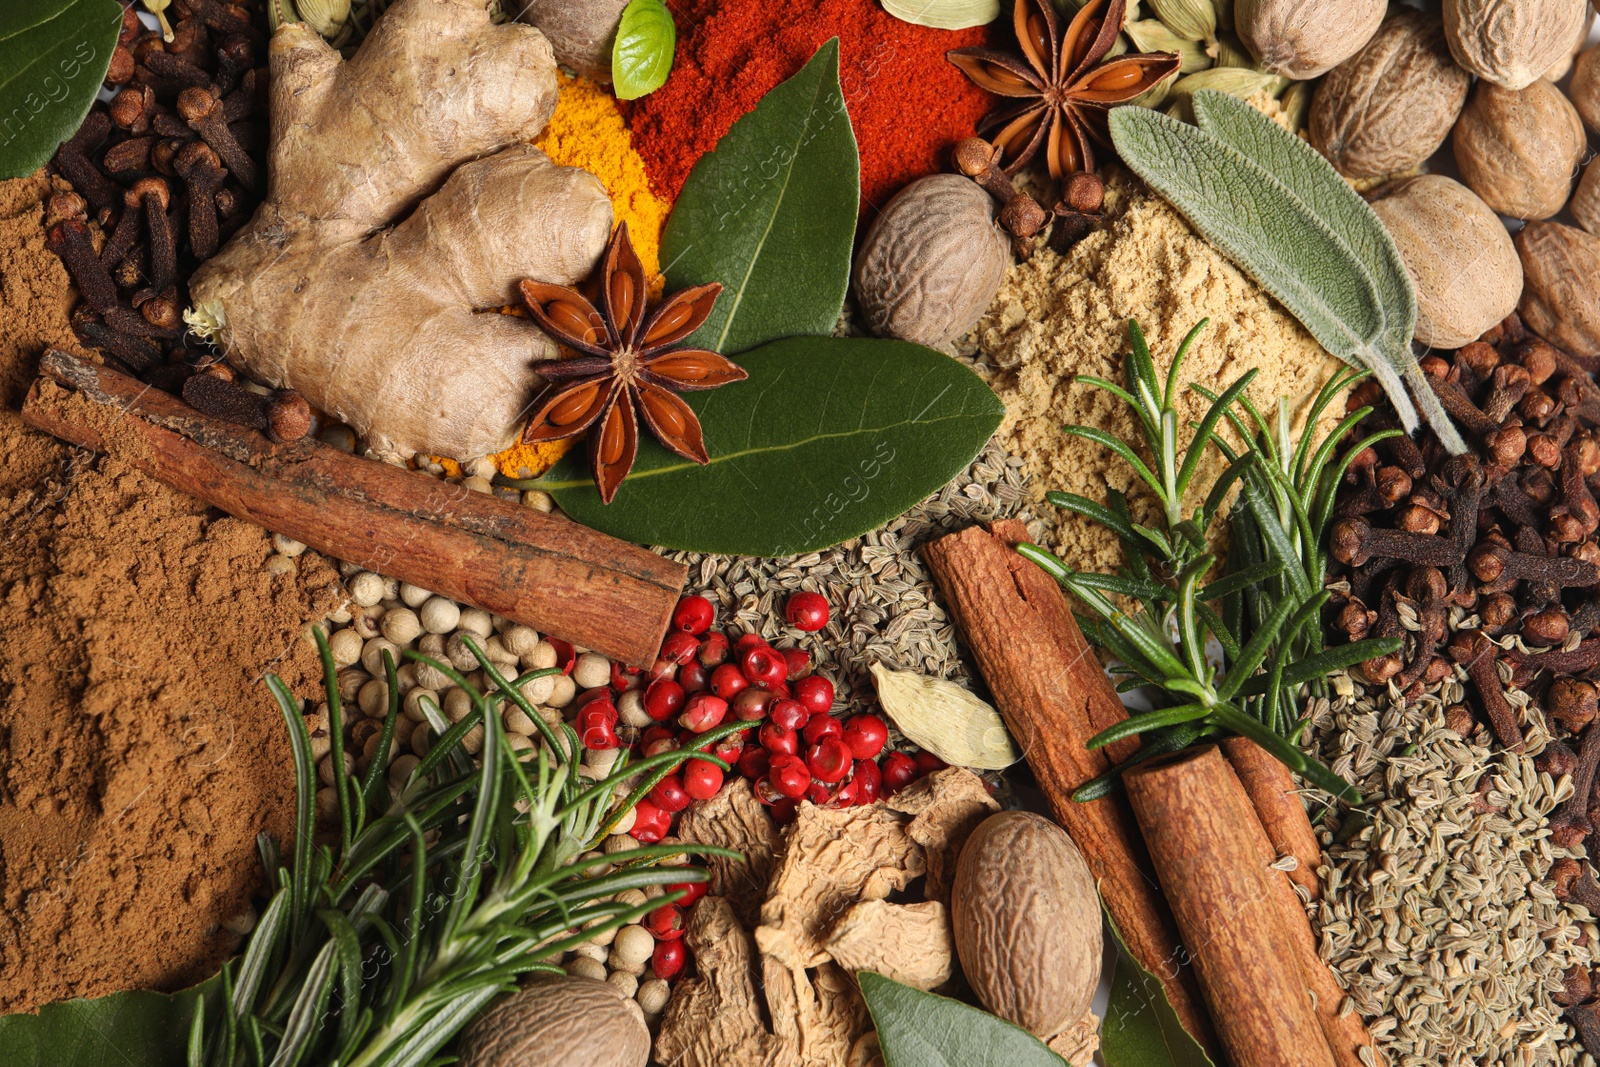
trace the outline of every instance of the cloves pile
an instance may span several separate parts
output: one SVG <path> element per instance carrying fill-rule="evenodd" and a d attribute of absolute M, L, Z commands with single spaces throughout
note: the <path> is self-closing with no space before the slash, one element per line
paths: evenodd
<path fill-rule="evenodd" d="M 298 426 L 304 401 L 291 394 L 263 398 L 221 369 L 198 388 L 190 384 L 196 370 L 216 361 L 210 349 L 186 336 L 180 314 L 188 299 L 183 280 L 249 219 L 264 189 L 267 118 L 264 18 L 257 6 L 210 0 L 172 0 L 170 34 L 145 28 L 133 7 L 124 8 L 122 26 L 105 83 L 115 94 L 108 103 L 96 103 L 77 132 L 59 148 L 52 169 L 72 187 L 51 197 L 46 216 L 47 246 L 62 259 L 83 300 L 72 317 L 79 341 L 100 351 L 112 366 L 183 397 L 203 412 L 261 428 Z"/>
<path fill-rule="evenodd" d="M 1595 494 L 1600 487 L 1600 389 L 1591 375 L 1600 362 L 1570 356 L 1527 332 L 1515 313 L 1484 336 L 1447 357 L 1432 354 L 1420 362 L 1430 384 L 1478 454 L 1450 458 L 1435 440 L 1395 437 L 1358 456 L 1339 500 L 1329 541 L 1333 557 L 1347 567 L 1347 591 L 1334 599 L 1332 625 L 1352 638 L 1404 636 L 1403 651 L 1363 664 L 1367 681 L 1420 691 L 1461 666 L 1476 690 L 1490 725 L 1502 744 L 1520 749 L 1523 736 L 1504 685 L 1529 693 L 1548 715 L 1575 733 L 1595 717 L 1593 678 L 1600 670 L 1600 597 L 1600 547 L 1594 536 L 1600 520 Z M 1360 428 L 1367 433 L 1395 425 L 1394 415 L 1381 407 Z M 1351 394 L 1352 408 L 1379 400 L 1379 389 L 1369 381 Z"/>

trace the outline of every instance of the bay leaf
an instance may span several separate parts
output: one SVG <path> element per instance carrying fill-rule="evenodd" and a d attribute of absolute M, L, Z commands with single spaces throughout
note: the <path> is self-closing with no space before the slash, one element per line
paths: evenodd
<path fill-rule="evenodd" d="M 0 180 L 30 175 L 50 159 L 58 145 L 78 129 L 100 89 L 120 33 L 122 8 L 115 0 L 40 0 L 28 3 L 17 1 L 0 6 Z"/>
<path fill-rule="evenodd" d="M 681 394 L 701 421 L 711 462 L 703 467 L 669 452 L 642 432 L 636 465 L 610 505 L 603 504 L 593 484 L 585 448 L 574 449 L 543 478 L 524 485 L 547 490 L 576 521 L 627 540 L 706 552 L 779 558 L 819 550 L 876 528 L 938 489 L 968 465 L 998 427 L 1005 410 L 988 386 L 960 363 L 936 351 L 902 341 L 856 338 L 798 337 L 775 342 L 736 357 L 750 378 L 712 391 Z"/>
<path fill-rule="evenodd" d="M 618 99 L 633 100 L 653 92 L 664 84 L 670 73 L 675 53 L 676 33 L 674 21 L 663 0 L 630 0 L 623 12 L 613 44 L 612 67 L 613 88 Z"/>
<path fill-rule="evenodd" d="M 696 163 L 677 200 L 663 235 L 660 255 L 669 292 L 709 282 L 721 282 L 724 290 L 707 322 L 685 343 L 731 355 L 778 338 L 831 333 L 838 320 L 848 284 L 859 202 L 859 155 L 839 81 L 839 44 L 833 38 L 796 74 L 767 93 L 753 111 L 738 120 L 715 148 Z"/>
<path fill-rule="evenodd" d="M 1204 1050 L 1183 1027 L 1166 996 L 1163 984 L 1132 957 L 1108 912 L 1105 917 L 1118 950 L 1108 1007 L 1101 1028 L 1101 1058 L 1106 1067 L 1215 1067 Z"/>
<path fill-rule="evenodd" d="M 858 983 L 876 1028 L 885 1067 L 1065 1067 L 1065 1061 L 1032 1034 L 977 1007 L 900 984 L 869 970 L 857 973 Z"/>
<path fill-rule="evenodd" d="M 148 991 L 124 991 L 93 999 L 73 999 L 44 1005 L 36 1014 L 17 1014 L 0 1017 L 0 1064 L 11 1067 L 185 1067 L 188 1035 L 197 1000 L 212 995 L 219 981 L 215 978 L 172 996 Z"/>
<path fill-rule="evenodd" d="M 881 0 L 885 11 L 896 18 L 915 25 L 948 30 L 964 29 L 984 25 L 995 20 L 1000 14 L 999 0 Z"/>
<path fill-rule="evenodd" d="M 903 735 L 950 765 L 982 770 L 1001 770 L 1023 758 L 996 709 L 956 683 L 907 671 L 894 671 L 877 662 L 870 670 L 881 706 Z"/>

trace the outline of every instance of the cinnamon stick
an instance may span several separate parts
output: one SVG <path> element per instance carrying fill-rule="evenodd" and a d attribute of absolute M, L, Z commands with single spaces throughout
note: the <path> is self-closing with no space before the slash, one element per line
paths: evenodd
<path fill-rule="evenodd" d="M 51 349 L 22 407 L 24 422 L 82 447 L 115 455 L 161 482 L 338 559 L 353 562 L 635 665 L 653 662 L 687 573 L 684 566 L 567 520 L 385 464 L 356 457 L 309 438 L 279 446 L 253 430 L 203 415 L 172 396 L 124 375 Z"/>
<path fill-rule="evenodd" d="M 1296 870 L 1286 873 L 1290 881 L 1306 890 L 1312 900 L 1320 899 L 1321 888 L 1316 869 L 1321 865 L 1321 847 L 1302 802 L 1293 775 L 1285 765 L 1248 738 L 1231 736 L 1220 743 L 1222 749 L 1250 799 L 1273 851 L 1273 858 L 1291 854 L 1297 861 Z"/>
<path fill-rule="evenodd" d="M 1055 815 L 1084 853 L 1112 916 L 1133 956 L 1161 981 L 1180 1021 L 1204 1045 L 1214 1040 L 1191 970 L 1180 964 L 1185 955 L 1125 799 L 1116 795 L 1080 805 L 1070 798 L 1074 790 L 1110 769 L 1106 752 L 1084 747 L 1089 737 L 1127 716 L 1115 690 L 1076 624 L 1062 590 L 1043 571 L 1014 551 L 1013 545 L 1028 539 L 1021 522 L 1005 521 L 986 529 L 972 528 L 933 541 L 922 550 L 946 604 Z"/>
<path fill-rule="evenodd" d="M 1233 1067 L 1335 1067 L 1335 1058 L 1315 1013 L 1298 962 L 1298 941 L 1287 924 L 1261 851 L 1266 839 L 1242 785 L 1216 746 L 1208 745 L 1143 762 L 1123 774 L 1124 786 L 1184 941 L 1190 948 L 1199 983 Z"/>

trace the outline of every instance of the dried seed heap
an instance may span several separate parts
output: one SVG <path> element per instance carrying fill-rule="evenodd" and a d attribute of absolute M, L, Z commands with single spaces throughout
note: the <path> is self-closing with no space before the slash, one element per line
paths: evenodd
<path fill-rule="evenodd" d="M 1539 765 L 1548 737 L 1536 722 L 1526 732 L 1527 754 L 1508 753 L 1456 710 L 1464 691 L 1458 679 L 1447 679 L 1407 702 L 1394 689 L 1366 688 L 1341 676 L 1334 701 L 1320 700 L 1312 708 L 1312 747 L 1339 773 L 1352 777 L 1370 803 L 1358 811 L 1328 809 L 1317 828 L 1324 847 L 1323 898 L 1310 911 L 1321 936 L 1321 953 L 1335 968 L 1349 993 L 1348 1006 L 1364 1015 L 1393 1067 L 1590 1062 L 1572 1042 L 1561 1018 L 1569 974 L 1587 979 L 1596 934 L 1583 912 L 1562 902 L 1548 881 L 1553 867 L 1571 865 L 1570 852 L 1553 841 L 1549 815 L 1573 790 L 1572 781 Z"/>
<path fill-rule="evenodd" d="M 823 630 L 801 635 L 796 643 L 811 655 L 818 670 L 834 679 L 840 704 L 857 711 L 876 703 L 869 670 L 874 662 L 974 687 L 981 685 L 957 648 L 954 627 L 936 595 L 931 578 L 916 550 L 932 536 L 976 522 L 1015 516 L 1024 520 L 1037 541 L 1048 535 L 1027 509 L 1028 492 L 1022 461 L 992 442 L 967 470 L 915 508 L 881 528 L 830 550 L 781 560 L 666 551 L 666 555 L 691 566 L 686 591 L 707 597 L 730 627 L 775 640 L 785 635 L 781 610 L 789 594 L 802 589 L 824 594 L 834 611 Z"/>

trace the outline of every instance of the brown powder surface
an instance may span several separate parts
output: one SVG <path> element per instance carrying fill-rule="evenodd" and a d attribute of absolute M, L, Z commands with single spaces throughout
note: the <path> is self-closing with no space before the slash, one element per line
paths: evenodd
<path fill-rule="evenodd" d="M 68 318 L 74 299 L 65 271 L 43 245 L 42 204 L 50 184 L 39 178 L 0 183 L 0 615 L 0 1011 L 29 1010 L 54 999 L 134 988 L 177 989 L 208 976 L 239 941 L 222 923 L 247 913 L 262 876 L 254 836 L 264 829 L 286 843 L 294 804 L 286 731 L 260 677 L 275 670 L 300 693 L 311 693 L 317 673 L 314 650 L 301 637 L 307 620 L 320 614 L 338 579 L 329 564 L 310 554 L 299 558 L 299 574 L 273 578 L 261 566 L 272 548 L 265 532 L 166 488 L 116 460 L 77 451 L 23 426 L 17 411 L 46 344 L 76 349 Z"/>
<path fill-rule="evenodd" d="M 1155 500 L 1125 463 L 1097 444 L 1062 433 L 1064 424 L 1094 425 L 1132 443 L 1150 461 L 1133 412 L 1108 393 L 1073 381 L 1073 375 L 1092 375 L 1124 385 L 1128 319 L 1140 322 L 1162 378 L 1186 332 L 1205 317 L 1211 322 L 1186 357 L 1181 377 L 1219 393 L 1251 368 L 1259 371 L 1248 393 L 1264 412 L 1273 410 L 1279 397 L 1289 398 L 1299 426 L 1315 392 L 1340 367 L 1291 316 L 1188 226 L 1170 206 L 1130 179 L 1112 179 L 1106 202 L 1107 226 L 1083 240 L 1064 257 L 1043 246 L 1026 262 L 1013 265 L 998 297 L 977 325 L 979 371 L 987 376 L 1008 409 L 999 437 L 1009 451 L 1027 459 L 1037 500 L 1047 491 L 1067 491 L 1104 502 L 1109 487 L 1127 494 L 1137 519 L 1153 521 Z M 1038 513 L 1055 517 L 1059 553 L 1075 568 L 1114 571 L 1123 557 L 1110 532 L 1066 512 L 1045 505 Z M 1213 448 L 1199 469 L 1189 499 L 1197 505 L 1226 464 Z M 1209 404 L 1186 388 L 1178 405 L 1183 442 Z"/>

